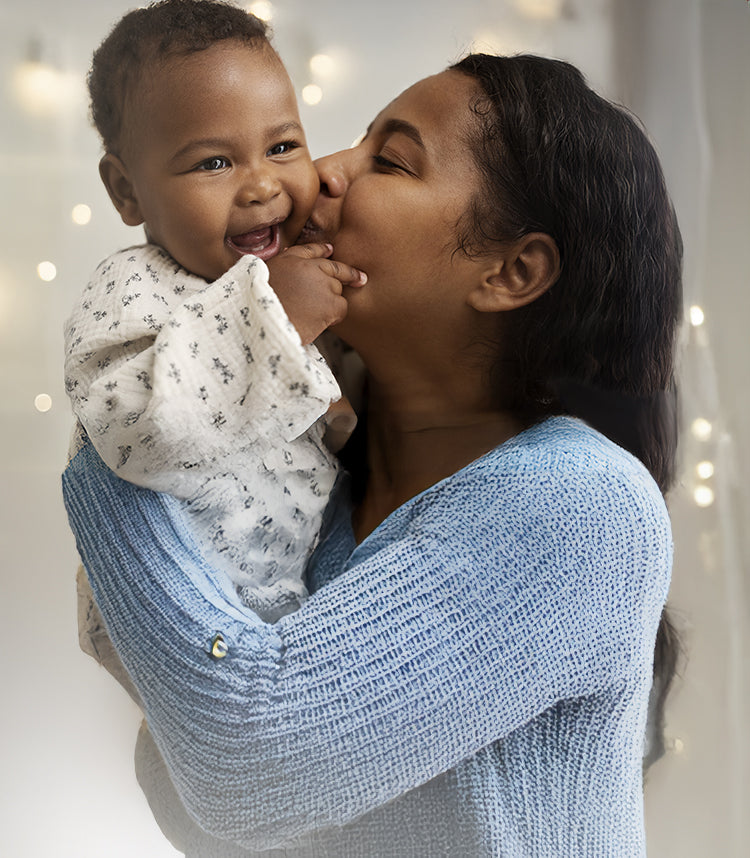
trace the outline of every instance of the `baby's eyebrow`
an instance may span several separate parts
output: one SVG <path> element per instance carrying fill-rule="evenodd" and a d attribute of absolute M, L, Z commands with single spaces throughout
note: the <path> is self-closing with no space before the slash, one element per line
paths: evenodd
<path fill-rule="evenodd" d="M 231 145 L 229 139 L 218 137 L 207 137 L 189 141 L 176 152 L 171 158 L 172 162 L 189 154 L 195 150 L 219 150 L 228 148 Z M 270 140 L 294 134 L 302 134 L 302 127 L 298 122 L 292 121 L 288 121 L 275 126 L 267 131 L 267 138 Z"/>
<path fill-rule="evenodd" d="M 227 140 L 223 138 L 215 138 L 203 138 L 190 141 L 178 150 L 170 159 L 174 161 L 188 154 L 194 150 L 219 149 L 227 146 Z"/>
<path fill-rule="evenodd" d="M 302 133 L 302 127 L 298 122 L 292 121 L 288 121 L 272 128 L 268 132 L 268 137 L 277 137 L 289 134 Z"/>

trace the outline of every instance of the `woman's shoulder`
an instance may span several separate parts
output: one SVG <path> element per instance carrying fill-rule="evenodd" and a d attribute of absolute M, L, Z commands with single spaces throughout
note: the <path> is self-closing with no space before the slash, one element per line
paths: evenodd
<path fill-rule="evenodd" d="M 583 524 L 592 519 L 606 520 L 606 529 L 647 527 L 668 537 L 669 518 L 661 492 L 644 465 L 631 454 L 578 418 L 555 416 L 538 423 L 495 448 L 434 488 L 432 496 L 425 495 L 421 502 L 432 511 L 427 516 L 437 519 L 460 507 L 463 519 L 478 514 L 485 521 L 507 521 L 523 510 L 541 525 L 542 517 L 552 529 L 574 530 L 575 522 Z"/>
<path fill-rule="evenodd" d="M 484 479 L 502 475 L 508 478 L 532 475 L 554 477 L 560 480 L 598 481 L 597 480 L 634 482 L 650 494 L 661 496 L 658 487 L 646 468 L 636 457 L 579 418 L 564 416 L 554 416 L 537 423 L 489 452 L 467 469 L 466 477 Z M 477 473 L 471 472 L 472 466 Z"/>

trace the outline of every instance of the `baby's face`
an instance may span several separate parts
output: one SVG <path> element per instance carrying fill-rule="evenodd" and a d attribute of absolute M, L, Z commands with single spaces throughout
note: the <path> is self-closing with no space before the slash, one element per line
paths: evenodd
<path fill-rule="evenodd" d="M 256 47 L 228 40 L 192 55 L 171 59 L 161 68 L 157 67 L 126 108 L 122 156 L 150 240 L 166 249 L 184 268 L 209 280 L 217 279 L 244 254 L 253 254 L 265 260 L 294 243 L 309 215 L 320 185 L 306 145 L 292 84 L 279 58 L 266 46 Z"/>

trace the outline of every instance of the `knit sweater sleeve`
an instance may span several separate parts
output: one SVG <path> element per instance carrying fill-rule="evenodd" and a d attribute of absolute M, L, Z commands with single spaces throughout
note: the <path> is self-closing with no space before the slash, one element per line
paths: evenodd
<path fill-rule="evenodd" d="M 117 480 L 86 446 L 69 465 L 63 482 L 71 524 L 109 633 L 144 702 L 149 726 L 187 810 L 212 835 L 255 849 L 278 847 L 313 829 L 341 825 L 448 770 L 560 701 L 642 681 L 650 668 L 654 637 L 669 578 L 671 543 L 668 519 L 656 486 L 627 460 L 561 454 L 543 449 L 488 456 L 401 508 L 354 551 L 342 572 L 298 610 L 271 627 L 226 598 L 214 572 L 200 558 L 172 500 Z M 219 660 L 210 653 L 217 632 L 229 649 Z"/>
<path fill-rule="evenodd" d="M 303 346 L 268 281 L 268 268 L 257 257 L 245 256 L 221 278 L 210 283 L 182 269 L 160 248 L 148 244 L 117 253 L 103 262 L 97 269 L 66 325 L 65 383 L 76 414 L 103 460 L 123 478 L 147 487 L 185 497 L 213 459 L 244 448 L 260 435 L 291 440 L 306 431 L 340 395 L 337 382 L 314 346 Z"/>

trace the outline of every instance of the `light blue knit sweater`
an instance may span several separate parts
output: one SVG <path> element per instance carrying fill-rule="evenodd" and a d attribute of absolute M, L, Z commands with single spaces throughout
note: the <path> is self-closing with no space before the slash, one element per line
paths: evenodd
<path fill-rule="evenodd" d="M 240 856 L 251 850 L 269 855 L 388 858 L 392 856 L 627 857 L 644 855 L 641 760 L 655 633 L 669 583 L 672 549 L 669 519 L 658 489 L 640 463 L 584 424 L 571 418 L 552 418 L 515 437 L 401 507 L 358 547 L 354 544 L 344 490 L 332 502 L 327 532 L 309 571 L 314 594 L 301 610 L 267 626 L 241 606 L 228 583 L 203 562 L 174 501 L 117 479 L 88 445 L 77 454 L 64 475 L 65 500 L 74 532 L 109 633 L 143 700 L 150 729 L 186 808 L 205 832 L 187 853 L 198 856 Z M 229 647 L 225 658 L 209 655 L 218 632 Z"/>

